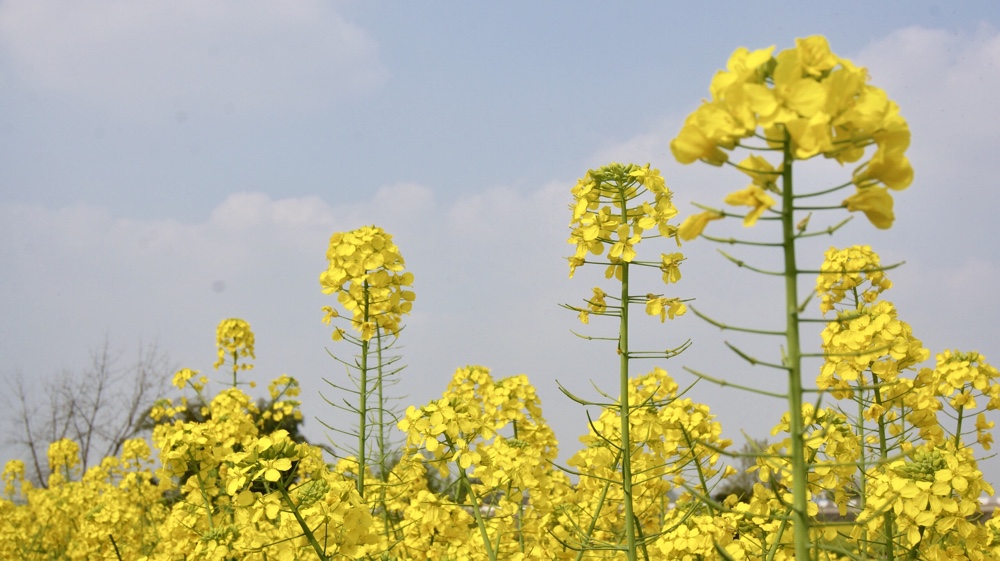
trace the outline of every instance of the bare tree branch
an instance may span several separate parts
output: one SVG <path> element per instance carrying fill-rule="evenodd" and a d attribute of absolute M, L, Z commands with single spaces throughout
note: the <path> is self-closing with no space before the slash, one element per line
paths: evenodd
<path fill-rule="evenodd" d="M 167 389 L 172 365 L 156 344 L 139 344 L 134 362 L 119 368 L 120 353 L 114 353 L 107 337 L 104 342 L 92 351 L 90 365 L 81 371 L 64 370 L 47 384 L 26 384 L 23 372 L 18 371 L 12 376 L 5 376 L 5 384 L 14 390 L 3 397 L 13 428 L 5 444 L 12 445 L 27 453 L 32 463 L 28 476 L 35 484 L 45 486 L 48 478 L 47 449 L 51 443 L 67 437 L 79 445 L 83 470 L 104 457 L 119 454 L 125 441 L 148 431 L 153 425 L 144 421 L 153 404 Z"/>

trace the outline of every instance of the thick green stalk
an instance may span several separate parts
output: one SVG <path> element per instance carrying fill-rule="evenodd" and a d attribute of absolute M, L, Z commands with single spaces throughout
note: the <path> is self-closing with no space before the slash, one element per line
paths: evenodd
<path fill-rule="evenodd" d="M 480 506 L 471 482 L 468 477 L 464 469 L 459 468 L 459 476 L 462 483 L 467 489 L 473 516 L 480 532 L 489 561 L 497 561 L 497 554 L 492 545 L 482 514 L 479 509 Z"/>
<path fill-rule="evenodd" d="M 863 511 L 866 507 L 867 485 L 868 476 L 867 472 L 868 468 L 866 458 L 866 452 L 864 446 L 866 431 L 864 413 L 865 394 L 867 390 L 859 389 L 857 402 L 858 408 L 856 423 L 856 431 L 862 443 L 862 447 L 859 460 L 859 465 L 860 477 L 858 478 L 859 484 L 859 490 L 858 505 L 859 511 Z M 869 534 L 867 525 L 863 525 L 862 539 L 862 543 L 869 543 Z M 867 548 L 861 548 L 862 559 L 867 559 Z M 859 388 L 865 385 L 864 379 L 859 377 L 858 384 Z"/>
<path fill-rule="evenodd" d="M 379 457 L 379 464 L 380 474 L 383 480 L 386 480 L 386 444 L 384 414 L 385 410 L 384 391 L 384 377 L 382 352 L 383 348 L 381 332 L 381 328 L 377 327 L 375 332 L 377 348 L 376 347 L 377 359 L 377 397 L 379 406 L 378 409 L 378 427 L 377 442 Z"/>
<path fill-rule="evenodd" d="M 368 369 L 367 362 L 369 351 L 369 340 L 362 339 L 361 346 L 359 390 L 359 420 L 358 437 L 359 441 L 357 450 L 358 460 L 357 488 L 360 496 L 364 500 L 366 461 L 365 444 L 366 422 L 368 413 L 367 404 L 367 379 Z M 369 311 L 370 299 L 367 280 L 363 285 L 363 322 L 370 322 Z"/>
<path fill-rule="evenodd" d="M 797 279 L 798 275 L 795 246 L 795 226 L 792 172 L 792 159 L 790 138 L 786 130 L 785 135 L 782 174 L 782 207 L 781 211 L 786 299 L 786 337 L 787 351 L 786 366 L 788 370 L 788 399 L 790 422 L 793 487 L 793 500 L 792 517 L 795 524 L 794 532 L 796 559 L 809 559 L 809 523 L 807 511 L 807 488 L 808 468 L 804 454 L 804 424 L 802 414 L 802 396 L 800 328 Z"/>
<path fill-rule="evenodd" d="M 628 561 L 637 561 L 637 555 L 631 465 L 630 418 L 629 387 L 628 324 L 629 310 L 629 263 L 621 261 L 621 308 L 619 342 L 618 350 L 620 361 L 620 404 L 622 467 L 622 483 L 623 487 L 625 527 Z M 620 191 L 620 197 L 622 213 L 622 223 L 627 223 L 627 207 L 624 186 Z"/>
<path fill-rule="evenodd" d="M 383 351 L 381 328 L 377 327 L 375 331 L 377 360 L 377 375 L 378 425 L 377 442 L 378 452 L 379 474 L 382 483 L 379 488 L 378 504 L 382 514 L 384 534 L 387 539 L 390 533 L 390 524 L 388 510 L 386 502 L 386 484 L 388 480 L 386 461 L 386 452 L 384 410 L 385 403 L 383 389 L 384 379 L 382 349 Z"/>
<path fill-rule="evenodd" d="M 962 428 L 964 416 L 964 405 L 960 405 L 957 410 L 957 420 L 956 429 L 954 437 L 954 443 L 956 451 L 961 448 L 961 442 Z M 969 385 L 963 385 L 962 391 L 964 392 Z"/>
<path fill-rule="evenodd" d="M 238 358 L 238 353 L 234 350 L 232 354 L 233 356 L 233 378 L 232 387 L 235 388 L 237 387 Z"/>
<path fill-rule="evenodd" d="M 894 513 L 892 509 L 888 509 L 883 515 L 883 531 L 885 542 L 884 558 L 888 561 L 892 561 L 895 558 L 894 553 Z M 888 448 L 886 426 L 884 415 L 884 411 L 878 415 L 878 427 L 879 443 L 880 463 L 885 464 L 888 458 Z M 882 406 L 882 400 L 879 386 L 881 381 L 873 371 L 872 376 L 874 389 L 873 391 L 874 399 L 877 405 Z"/>

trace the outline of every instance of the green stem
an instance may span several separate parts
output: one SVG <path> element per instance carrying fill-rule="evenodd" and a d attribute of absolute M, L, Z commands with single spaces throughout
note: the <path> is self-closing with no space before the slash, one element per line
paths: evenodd
<path fill-rule="evenodd" d="M 598 499 L 597 504 L 586 532 L 584 536 L 586 543 L 581 543 L 581 547 L 577 551 L 574 561 L 580 561 L 587 550 L 591 545 L 591 540 L 605 502 L 610 488 L 610 481 L 605 481 Z M 619 452 L 612 466 L 618 463 L 621 457 L 621 452 Z"/>
<path fill-rule="evenodd" d="M 200 493 L 202 497 L 208 520 L 209 528 L 210 530 L 214 530 L 214 522 L 213 511 L 210 499 L 204 485 L 200 472 L 195 474 L 197 480 Z"/>
<path fill-rule="evenodd" d="M 864 444 L 866 431 L 864 413 L 865 393 L 867 390 L 863 389 L 865 384 L 863 378 L 859 377 L 858 384 L 859 388 L 857 401 L 858 407 L 856 426 L 857 435 L 861 443 L 862 448 L 860 453 L 859 464 L 860 471 L 858 504 L 859 512 L 864 510 L 866 506 L 867 481 L 868 479 L 865 445 Z M 869 543 L 869 534 L 867 525 L 863 525 L 862 538 L 862 543 Z M 867 559 L 867 548 L 861 548 L 862 558 Z"/>
<path fill-rule="evenodd" d="M 368 358 L 370 341 L 362 339 L 361 346 L 359 392 L 359 418 L 358 441 L 358 463 L 357 488 L 360 496 L 364 501 L 365 495 L 366 447 L 366 423 L 368 411 L 367 404 L 368 388 L 367 390 Z M 370 298 L 368 281 L 363 283 L 363 322 L 370 322 Z"/>
<path fill-rule="evenodd" d="M 695 444 L 692 440 L 688 431 L 682 426 L 681 430 L 683 434 L 697 472 L 701 486 L 701 492 L 707 497 L 710 493 L 706 477 L 696 451 Z M 711 503 L 706 502 L 709 512 L 713 517 L 716 516 L 716 509 Z"/>
<path fill-rule="evenodd" d="M 627 556 L 628 561 L 637 561 L 636 538 L 633 498 L 631 460 L 629 382 L 628 328 L 629 308 L 628 304 L 629 298 L 629 262 L 621 261 L 621 300 L 623 304 L 620 316 L 620 326 L 618 350 L 620 362 L 620 395 L 619 402 L 622 461 L 622 478 Z M 627 209 L 624 186 L 619 191 L 623 224 L 627 219 Z"/>
<path fill-rule="evenodd" d="M 888 561 L 895 559 L 894 550 L 894 513 L 891 509 L 887 509 L 883 515 L 883 527 L 885 554 L 885 559 Z M 878 415 L 878 425 L 879 447 L 880 463 L 884 464 L 888 458 L 888 446 L 884 411 Z M 872 371 L 873 385 L 876 386 L 873 392 L 875 402 L 881 410 L 882 403 L 881 392 L 879 386 L 880 380 L 876 374 Z"/>
<path fill-rule="evenodd" d="M 471 483 L 464 469 L 459 468 L 459 475 L 461 479 L 468 491 L 468 496 L 470 500 L 473 515 L 476 522 L 490 561 L 497 561 L 497 554 L 493 547 L 481 513 L 476 495 Z"/>
<path fill-rule="evenodd" d="M 388 539 L 390 535 L 390 522 L 386 499 L 386 487 L 388 480 L 386 461 L 386 452 L 384 410 L 385 405 L 383 388 L 384 382 L 383 361 L 382 354 L 383 346 L 381 340 L 381 329 L 376 325 L 375 335 L 376 339 L 377 367 L 377 372 L 378 428 L 377 438 L 380 486 L 378 496 L 378 502 L 382 515 L 384 536 Z"/>
<path fill-rule="evenodd" d="M 284 501 L 288 506 L 291 513 L 292 513 L 307 539 L 320 559 L 324 561 L 330 560 L 323 547 L 318 542 L 308 525 L 299 512 L 298 508 L 294 503 L 283 486 L 279 486 L 279 491 Z"/>
<path fill-rule="evenodd" d="M 962 423 L 963 425 L 964 411 L 965 407 L 963 405 L 958 407 L 957 412 L 957 421 L 956 430 L 954 438 L 954 443 L 956 450 L 960 449 L 961 445 Z M 964 392 L 967 386 L 968 385 L 963 385 L 962 391 Z"/>
<path fill-rule="evenodd" d="M 525 550 L 525 538 L 523 525 L 524 509 L 524 492 L 522 489 L 521 497 L 518 502 L 517 523 L 517 532 L 519 547 L 519 551 L 524 554 Z M 517 420 L 516 419 L 512 421 L 513 433 L 513 437 L 515 441 L 519 441 L 519 437 Z M 511 495 L 509 486 L 508 491 L 508 496 Z"/>
<path fill-rule="evenodd" d="M 798 304 L 799 300 L 797 282 L 798 273 L 795 244 L 796 227 L 794 215 L 794 193 L 793 188 L 791 143 L 788 131 L 784 131 L 783 149 L 781 221 L 782 225 L 786 303 L 786 330 L 788 381 L 788 401 L 789 407 L 793 481 L 792 486 L 793 495 L 792 516 L 794 523 L 794 536 L 796 559 L 809 559 L 809 521 L 807 511 L 807 490 L 808 466 L 805 461 L 804 450 L 804 423 L 802 413 L 802 393 L 800 328 Z"/>
<path fill-rule="evenodd" d="M 117 559 L 120 561 L 122 560 L 122 558 L 118 547 L 113 536 L 114 535 L 109 534 L 108 537 L 111 542 Z"/>

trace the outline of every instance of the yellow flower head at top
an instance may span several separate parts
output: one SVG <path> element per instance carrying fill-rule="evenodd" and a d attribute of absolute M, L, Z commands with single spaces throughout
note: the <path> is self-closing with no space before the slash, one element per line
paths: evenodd
<path fill-rule="evenodd" d="M 231 356 L 234 364 L 234 370 L 248 370 L 254 367 L 249 363 L 238 364 L 239 358 L 255 358 L 254 349 L 254 335 L 248 323 L 244 320 L 237 318 L 232 318 L 221 321 L 217 328 L 217 347 L 218 357 L 213 366 L 216 370 Z"/>
<path fill-rule="evenodd" d="M 198 374 L 198 372 L 188 368 L 183 368 L 175 373 L 172 382 L 173 385 L 179 389 L 184 389 L 192 378 Z"/>
<path fill-rule="evenodd" d="M 48 452 L 49 468 L 53 471 L 60 467 L 64 466 L 73 467 L 79 464 L 79 444 L 70 439 L 64 438 L 54 442 L 49 447 Z"/>
<path fill-rule="evenodd" d="M 605 276 L 619 275 L 619 264 L 632 262 L 637 255 L 635 247 L 644 239 L 651 236 L 643 233 L 654 229 L 662 237 L 677 237 L 677 229 L 667 222 L 678 213 L 672 201 L 672 195 L 658 169 L 632 164 L 613 163 L 590 171 L 572 188 L 574 200 L 570 225 L 572 232 L 568 242 L 576 245 L 576 252 L 569 258 L 571 278 L 577 268 L 585 264 L 588 255 L 602 255 L 607 244 L 610 264 Z M 637 200 L 647 191 L 654 196 L 652 202 Z"/>
<path fill-rule="evenodd" d="M 881 89 L 867 83 L 867 70 L 835 55 L 824 36 L 797 38 L 795 47 L 774 54 L 774 47 L 751 52 L 745 48 L 734 50 L 725 70 L 718 72 L 711 82 L 711 97 L 688 116 L 676 138 L 671 141 L 671 150 L 677 161 L 687 164 L 699 160 L 718 166 L 730 160 L 728 152 L 738 148 L 758 149 L 740 144 L 743 139 L 758 137 L 772 149 L 786 149 L 792 159 L 805 160 L 818 155 L 844 163 L 860 162 L 854 170 L 853 181 L 860 191 L 879 196 L 877 201 L 857 202 L 848 206 L 850 211 L 861 210 L 880 229 L 892 224 L 891 197 L 884 189 L 904 190 L 913 180 L 913 170 L 905 154 L 910 142 L 908 123 L 899 114 L 899 108 Z M 766 170 L 757 167 L 763 159 L 745 161 L 738 167 L 754 177 L 754 184 L 769 191 L 780 170 Z M 869 159 L 862 161 L 869 146 L 876 147 Z M 757 213 L 750 213 L 746 222 L 752 225 Z"/>
<path fill-rule="evenodd" d="M 324 294 L 336 293 L 340 303 L 352 316 L 351 322 L 354 330 L 358 332 L 361 340 L 367 341 L 373 336 L 377 328 L 386 334 L 396 335 L 401 328 L 400 323 L 402 315 L 410 313 L 415 296 L 414 292 L 407 289 L 414 282 L 412 273 L 404 271 L 404 260 L 390 234 L 375 226 L 365 226 L 352 231 L 332 234 L 327 252 L 328 268 L 321 273 L 319 280 Z M 340 315 L 331 307 L 325 306 L 324 322 L 328 323 Z M 345 332 L 337 327 L 332 335 L 335 340 L 342 338 Z"/>

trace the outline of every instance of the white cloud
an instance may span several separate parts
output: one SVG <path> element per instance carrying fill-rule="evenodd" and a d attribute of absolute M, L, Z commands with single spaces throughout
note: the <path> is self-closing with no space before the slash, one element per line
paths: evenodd
<path fill-rule="evenodd" d="M 520 237 L 524 230 L 535 232 L 543 231 L 550 232 L 568 223 L 568 209 L 561 218 L 558 213 L 566 209 L 570 201 L 567 185 L 553 182 L 523 195 L 511 187 L 496 187 L 462 197 L 451 205 L 446 214 L 448 229 L 469 239 L 482 240 L 494 240 L 502 244 L 505 237 Z"/>
<path fill-rule="evenodd" d="M 212 211 L 209 222 L 213 227 L 225 230 L 241 230 L 261 227 L 265 225 L 285 229 L 298 229 L 319 226 L 328 226 L 334 222 L 331 208 L 321 199 L 315 196 L 273 201 L 267 195 L 260 193 L 236 193 L 231 195 Z"/>
<path fill-rule="evenodd" d="M 919 112 L 921 127 L 914 130 L 915 136 L 922 134 L 933 139 L 939 147 L 943 139 L 960 136 L 979 141 L 997 136 L 996 124 L 1000 119 L 1000 107 L 995 100 L 1000 84 L 1000 32 L 984 24 L 971 34 L 909 26 L 871 44 L 857 55 L 855 62 L 868 67 L 873 83 L 886 90 L 900 105 L 904 116 Z"/>
<path fill-rule="evenodd" d="M 329 343 L 329 329 L 320 323 L 320 307 L 332 300 L 319 292 L 318 279 L 330 233 L 376 223 L 392 233 L 416 279 L 417 302 L 402 343 L 408 368 L 399 389 L 415 404 L 440 395 L 455 368 L 471 362 L 492 366 L 499 377 L 527 371 L 541 387 L 552 381 L 566 356 L 553 351 L 553 342 L 568 336 L 573 316 L 558 309 L 560 285 L 566 281 L 565 237 L 567 186 L 551 183 L 526 194 L 503 186 L 445 203 L 436 201 L 430 188 L 403 182 L 378 188 L 366 202 L 338 205 L 313 197 L 274 200 L 260 193 L 234 193 L 216 207 L 204 222 L 188 224 L 172 220 L 143 221 L 117 217 L 98 207 L 49 208 L 19 204 L 0 204 L 0 304 L 7 312 L 0 317 L 1 374 L 17 368 L 38 377 L 84 362 L 89 348 L 108 334 L 113 344 L 131 345 L 135 339 L 156 340 L 181 365 L 210 370 L 215 324 L 225 317 L 245 317 L 257 331 L 257 377 L 287 372 L 300 377 L 307 386 L 306 413 L 328 419 L 329 408 L 315 396 L 326 389 L 319 376 L 339 376 L 323 349 L 348 352 Z M 551 387 L 545 394 L 554 408 L 561 400 Z M 581 429 L 574 422 L 566 440 L 571 444 Z"/>
<path fill-rule="evenodd" d="M 945 273 L 945 279 L 949 290 L 955 293 L 966 294 L 973 291 L 975 299 L 980 299 L 984 301 L 995 298 L 994 288 L 1000 284 L 1000 266 L 995 261 L 991 262 L 981 258 L 971 260 Z"/>
<path fill-rule="evenodd" d="M 610 143 L 597 151 L 586 164 L 592 167 L 602 166 L 611 162 L 634 163 L 641 165 L 652 163 L 653 167 L 657 167 L 670 158 L 669 144 L 680 128 L 680 121 L 672 118 L 661 120 L 648 130 L 640 134 L 620 142 Z"/>
<path fill-rule="evenodd" d="M 181 121 L 192 110 L 251 110 L 264 106 L 279 106 L 283 111 L 294 112 L 313 109 L 378 86 L 387 78 L 371 36 L 335 12 L 325 1 L 309 0 L 299 2 L 163 0 L 136 2 L 125 0 L 102 0 L 82 3 L 45 0 L 14 0 L 0 3 L 0 45 L 24 87 L 61 94 L 119 112 L 138 114 L 151 110 L 170 110 Z"/>

